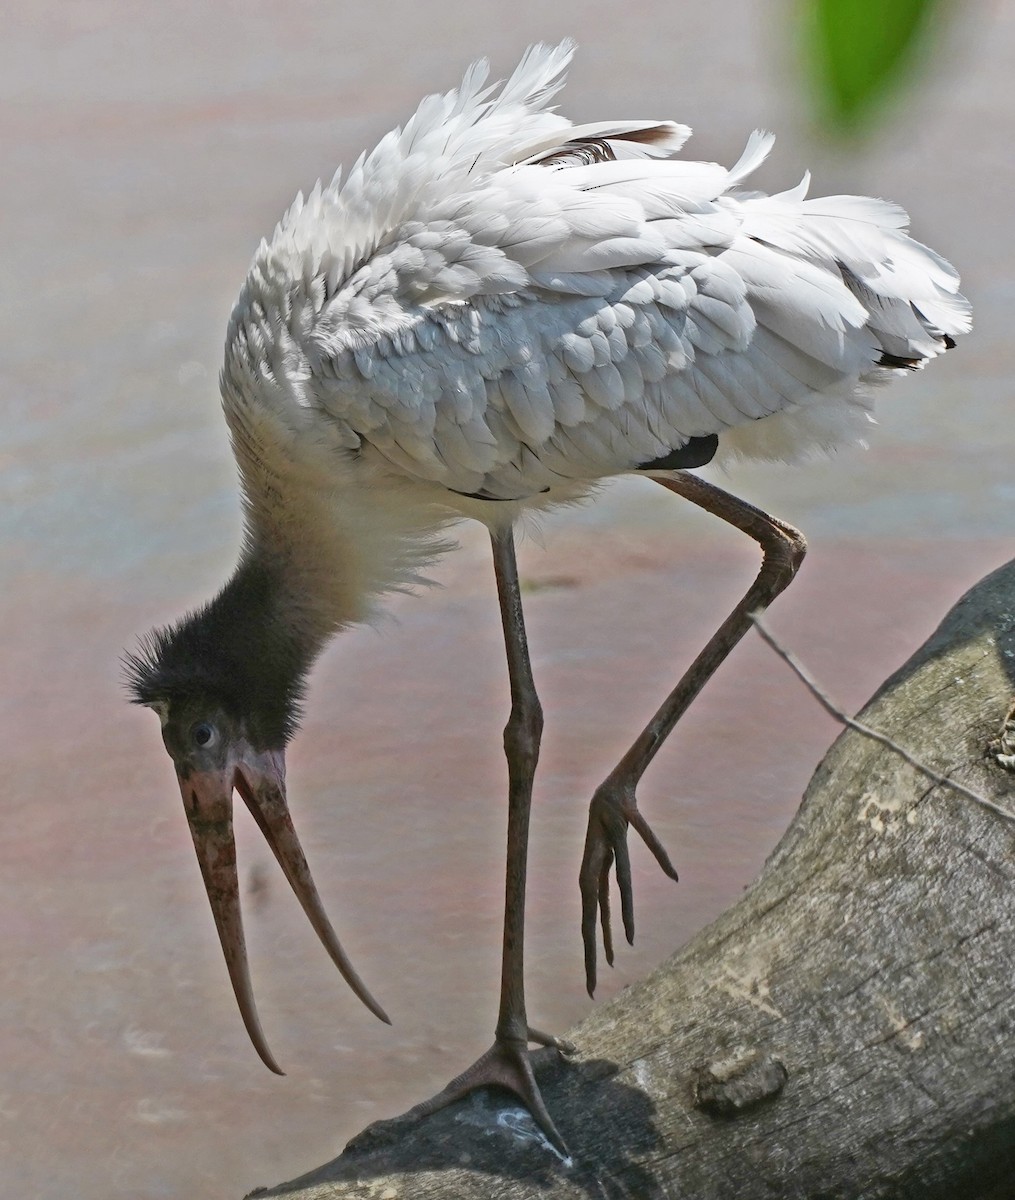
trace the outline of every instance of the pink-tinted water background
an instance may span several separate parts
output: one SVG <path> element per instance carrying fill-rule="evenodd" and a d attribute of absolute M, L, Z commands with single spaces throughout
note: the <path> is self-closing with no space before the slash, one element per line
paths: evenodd
<path fill-rule="evenodd" d="M 172 773 L 153 714 L 124 705 L 117 658 L 137 633 L 208 597 L 232 566 L 240 516 L 215 386 L 225 322 L 253 250 L 297 191 L 353 156 L 482 53 L 503 73 L 528 42 L 574 34 L 582 44 L 564 106 L 574 118 L 671 117 L 695 126 L 694 156 L 732 162 L 755 125 L 781 133 L 761 186 L 792 186 L 809 163 L 818 191 L 856 190 L 899 200 L 913 212 L 916 233 L 961 265 L 978 327 L 946 361 L 883 394 L 872 450 L 794 470 L 741 470 L 726 483 L 806 529 L 814 548 L 801 576 L 771 621 L 839 698 L 855 707 L 924 639 L 952 599 L 1012 551 L 1015 433 L 1011 407 L 1014 10 L 1000 3 L 965 6 L 919 86 L 864 152 L 835 151 L 811 136 L 782 4 L 603 3 L 225 3 L 40 0 L 5 13 L 0 48 L 2 672 L 0 676 L 0 1192 L 42 1200 L 235 1196 L 330 1159 L 357 1128 L 425 1097 L 489 1044 L 496 996 L 505 805 L 500 733 L 508 702 L 486 544 L 474 529 L 438 570 L 442 589 L 392 603 L 393 621 L 344 635 L 315 673 L 306 723 L 290 754 L 291 804 L 325 899 L 347 947 L 396 1023 L 383 1028 L 343 988 L 250 823 L 240 820 L 240 848 L 255 985 L 268 1038 L 289 1075 L 272 1077 L 253 1055 L 234 1007 Z M 755 550 L 646 482 L 611 487 L 597 505 L 556 518 L 521 553 L 535 666 L 548 716 L 532 837 L 529 1009 L 536 1024 L 562 1031 L 590 1009 L 581 974 L 576 879 L 589 794 L 753 573 Z M 735 899 L 776 842 L 835 727 L 754 637 L 722 669 L 645 779 L 641 800 L 682 871 L 676 886 L 636 851 L 639 942 L 601 982 L 605 998 L 639 976 Z"/>

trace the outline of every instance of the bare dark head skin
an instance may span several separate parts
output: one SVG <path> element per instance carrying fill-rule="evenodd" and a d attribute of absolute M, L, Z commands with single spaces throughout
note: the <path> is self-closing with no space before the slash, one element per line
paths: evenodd
<path fill-rule="evenodd" d="M 187 818 L 234 991 L 246 1029 L 260 1057 L 271 1070 L 282 1074 L 264 1039 L 254 1003 L 242 925 L 232 818 L 233 792 L 238 793 L 252 814 L 324 946 L 353 991 L 382 1021 L 389 1019 L 354 971 L 325 913 L 288 811 L 285 786 L 285 745 L 297 725 L 302 682 L 314 652 L 280 635 L 272 617 L 272 583 L 268 573 L 245 565 L 211 604 L 169 629 L 153 632 L 127 660 L 128 681 L 134 702 L 153 708 L 160 715 L 164 743 L 174 763 Z"/>

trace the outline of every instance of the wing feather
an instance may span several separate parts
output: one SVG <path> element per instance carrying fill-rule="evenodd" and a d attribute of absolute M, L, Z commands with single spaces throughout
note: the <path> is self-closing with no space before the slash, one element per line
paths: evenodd
<path fill-rule="evenodd" d="M 845 196 L 806 199 L 807 182 L 772 197 L 737 190 L 771 151 L 772 135 L 755 131 L 734 167 L 675 159 L 690 131 L 669 121 L 616 121 L 575 126 L 547 108 L 574 50 L 566 44 L 532 47 L 504 85 L 488 85 L 486 64 L 471 67 L 458 90 L 426 98 L 403 128 L 392 131 L 342 179 L 297 198 L 270 241 L 261 245 L 231 322 L 223 382 L 226 405 L 250 402 L 250 392 L 294 432 L 331 422 L 336 446 L 357 446 L 358 462 L 458 492 L 523 499 L 565 480 L 593 480 L 664 456 L 691 438 L 716 434 L 731 453 L 786 457 L 859 437 L 868 407 L 860 386 L 940 353 L 969 326 L 968 308 L 950 264 L 908 236 L 905 211 L 884 201 Z"/>

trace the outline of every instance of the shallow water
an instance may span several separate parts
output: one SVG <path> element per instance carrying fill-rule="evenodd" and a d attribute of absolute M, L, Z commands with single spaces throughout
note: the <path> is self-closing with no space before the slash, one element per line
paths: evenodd
<path fill-rule="evenodd" d="M 855 707 L 927 634 L 956 595 L 1011 552 L 1015 423 L 1011 419 L 1010 71 L 1015 23 L 1005 6 L 980 7 L 977 25 L 958 29 L 925 86 L 864 158 L 840 159 L 807 141 L 773 8 L 726 0 L 707 6 L 642 5 L 620 25 L 603 5 L 453 4 L 367 6 L 167 4 L 48 3 L 10 23 L 0 50 L 4 264 L 0 536 L 3 540 L 3 837 L 0 841 L 0 1183 L 5 1194 L 93 1199 L 237 1195 L 312 1168 L 368 1120 L 399 1111 L 444 1083 L 489 1043 L 496 996 L 504 810 L 500 733 L 507 702 L 487 549 L 475 530 L 439 569 L 443 589 L 394 603 L 395 621 L 345 635 L 315 673 L 305 726 L 289 756 L 294 815 L 337 930 L 396 1025 L 383 1028 L 342 987 L 257 836 L 240 823 L 255 985 L 266 1033 L 288 1076 L 269 1076 L 248 1045 L 229 990 L 174 781 L 151 714 L 124 706 L 116 660 L 135 634 L 203 599 L 224 579 L 235 553 L 240 518 L 214 385 L 226 317 L 254 247 L 293 196 L 405 115 L 422 91 L 451 85 L 467 60 L 489 52 L 503 71 L 528 41 L 575 33 L 583 45 L 565 101 L 572 116 L 675 116 L 700 130 L 691 150 L 730 162 L 755 124 L 782 132 L 762 186 L 788 185 L 815 162 L 817 190 L 865 190 L 905 202 L 921 236 L 959 264 L 976 307 L 977 332 L 943 363 L 883 394 L 871 451 L 791 471 L 743 470 L 727 482 L 807 530 L 813 554 L 771 621 L 842 701 Z M 597 505 L 559 517 L 521 552 L 534 661 L 548 719 L 535 808 L 530 927 L 530 1012 L 539 1025 L 561 1031 L 585 1013 L 575 883 L 588 796 L 754 570 L 754 551 L 644 482 L 611 488 Z M 834 727 L 762 647 L 748 639 L 715 679 L 647 776 L 641 798 L 682 872 L 674 886 L 636 851 L 639 942 L 601 982 L 605 998 L 646 971 L 737 896 L 773 847 Z"/>

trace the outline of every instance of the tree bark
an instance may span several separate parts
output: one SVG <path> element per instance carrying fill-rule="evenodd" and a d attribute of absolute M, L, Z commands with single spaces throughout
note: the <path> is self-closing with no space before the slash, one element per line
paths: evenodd
<path fill-rule="evenodd" d="M 544 1097 L 574 1157 L 564 1163 L 508 1098 L 483 1093 L 408 1128 L 395 1123 L 311 1174 L 263 1195 L 309 1200 L 365 1197 L 418 1200 L 732 1198 L 969 1200 L 1004 1195 L 1015 1166 L 1015 898 L 1015 824 L 945 786 L 935 786 L 889 749 L 849 729 L 836 740 L 812 779 L 797 815 L 759 877 L 739 902 L 653 973 L 566 1034 L 580 1052 L 568 1063 L 541 1051 L 537 1072 Z M 929 641 L 882 686 L 860 717 L 938 770 L 1015 812 L 1012 769 L 1015 733 L 998 746 L 1015 691 L 1015 568 L 1013 561 L 977 585 L 955 606 Z"/>

